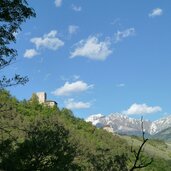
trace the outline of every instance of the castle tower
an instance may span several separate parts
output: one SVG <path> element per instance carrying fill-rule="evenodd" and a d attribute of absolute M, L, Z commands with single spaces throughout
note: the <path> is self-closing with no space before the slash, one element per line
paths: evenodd
<path fill-rule="evenodd" d="M 36 94 L 38 98 L 39 103 L 41 104 L 46 102 L 46 93 L 44 92 L 40 92 L 36 93 Z"/>

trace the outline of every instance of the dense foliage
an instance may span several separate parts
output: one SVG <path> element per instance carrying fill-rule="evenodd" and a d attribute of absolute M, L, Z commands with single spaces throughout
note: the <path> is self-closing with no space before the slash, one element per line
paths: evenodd
<path fill-rule="evenodd" d="M 1 70 L 10 65 L 15 59 L 17 55 L 17 50 L 13 48 L 9 45 L 12 43 L 16 43 L 16 39 L 15 35 L 20 29 L 21 31 L 21 24 L 31 17 L 35 17 L 35 13 L 33 9 L 28 6 L 28 4 L 26 0 L 1 0 L 0 3 L 0 70 Z M 4 75 L 0 75 L 0 88 L 2 88 L 19 84 L 24 84 L 28 81 L 28 77 L 23 77 L 18 74 L 14 74 L 16 75 L 11 78 L 8 78 Z"/>
<path fill-rule="evenodd" d="M 65 170 L 104 171 L 127 171 L 131 168 L 134 157 L 130 150 L 131 148 L 124 139 L 123 140 L 120 136 L 109 133 L 102 129 L 98 129 L 81 119 L 75 118 L 73 114 L 70 110 L 66 109 L 59 110 L 58 107 L 51 108 L 39 104 L 35 98 L 30 101 L 25 100 L 20 102 L 15 98 L 11 96 L 6 90 L 0 90 L 0 164 L 0 170 L 13 171 L 28 171 L 32 170 L 38 171 Z M 170 163 L 160 158 L 156 159 L 154 157 L 154 162 L 148 167 L 143 170 L 147 170 L 167 170 L 171 167 Z M 143 158 L 144 160 L 148 159 L 147 154 L 143 154 Z M 160 166 L 157 165 L 160 160 Z"/>

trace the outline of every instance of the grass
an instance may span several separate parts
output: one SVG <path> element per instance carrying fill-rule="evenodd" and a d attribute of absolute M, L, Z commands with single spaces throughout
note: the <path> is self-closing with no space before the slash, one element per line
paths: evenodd
<path fill-rule="evenodd" d="M 165 143 L 164 141 L 156 140 L 152 140 L 154 139 L 150 140 L 150 138 L 145 145 L 144 150 L 149 156 L 154 157 L 160 157 L 166 160 L 170 160 L 171 158 L 171 144 Z M 133 146 L 138 148 L 141 144 L 142 142 L 140 137 L 136 137 L 134 136 L 132 137 L 124 135 L 125 136 L 119 136 L 124 139 L 129 143 L 127 144 L 129 144 Z"/>

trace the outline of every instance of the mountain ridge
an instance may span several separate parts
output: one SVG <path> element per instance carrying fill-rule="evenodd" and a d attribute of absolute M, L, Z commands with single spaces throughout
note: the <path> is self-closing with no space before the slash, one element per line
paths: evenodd
<path fill-rule="evenodd" d="M 101 128 L 106 126 L 107 125 L 113 128 L 114 132 L 126 134 L 133 134 L 133 135 L 141 133 L 141 120 L 139 119 L 132 118 L 127 115 L 125 115 L 121 113 L 112 113 L 106 116 L 102 114 L 99 114 L 91 115 L 86 119 L 85 120 L 86 122 L 90 122 L 95 126 Z M 169 115 L 169 116 L 161 118 L 155 121 L 143 120 L 144 130 L 147 133 L 145 134 L 154 135 L 170 127 L 171 127 L 171 115 Z"/>

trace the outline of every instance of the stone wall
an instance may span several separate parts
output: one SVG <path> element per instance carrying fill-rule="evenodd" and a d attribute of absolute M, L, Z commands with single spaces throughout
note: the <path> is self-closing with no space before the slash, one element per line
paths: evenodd
<path fill-rule="evenodd" d="M 58 106 L 57 105 L 57 103 L 56 102 L 51 100 L 47 100 L 47 96 L 45 92 L 38 92 L 36 93 L 35 93 L 38 98 L 38 100 L 40 104 L 44 104 L 50 107 Z"/>
<path fill-rule="evenodd" d="M 37 92 L 36 94 L 38 98 L 39 103 L 41 104 L 46 102 L 46 93 L 44 92 Z"/>

